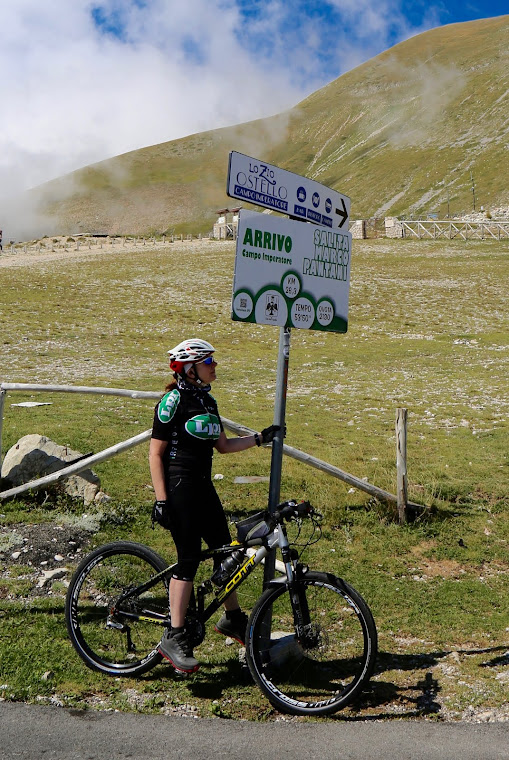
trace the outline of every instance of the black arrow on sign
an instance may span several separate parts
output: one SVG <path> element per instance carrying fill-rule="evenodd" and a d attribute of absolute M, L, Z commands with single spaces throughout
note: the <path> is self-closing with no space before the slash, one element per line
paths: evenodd
<path fill-rule="evenodd" d="M 348 216 L 348 213 L 346 208 L 345 203 L 343 198 L 341 198 L 341 201 L 343 208 L 342 210 L 338 209 L 335 210 L 335 213 L 342 217 L 342 221 L 340 222 L 339 227 L 341 228 L 345 222 Z"/>

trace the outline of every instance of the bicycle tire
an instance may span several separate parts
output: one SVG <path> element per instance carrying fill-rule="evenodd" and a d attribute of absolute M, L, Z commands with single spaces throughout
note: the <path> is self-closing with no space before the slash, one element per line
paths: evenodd
<path fill-rule="evenodd" d="M 300 576 L 298 593 L 303 601 L 308 619 L 303 631 L 297 634 L 288 583 L 275 582 L 264 592 L 253 609 L 249 620 L 246 654 L 250 671 L 256 683 L 272 704 L 280 711 L 296 715 L 322 715 L 331 714 L 350 704 L 367 684 L 372 673 L 377 653 L 377 631 L 371 611 L 359 593 L 343 580 L 330 574 L 310 571 Z"/>
<path fill-rule="evenodd" d="M 148 671 L 162 660 L 157 648 L 164 629 L 164 623 L 159 624 L 146 620 L 137 620 L 124 617 L 121 612 L 138 614 L 148 609 L 168 619 L 168 579 L 160 579 L 156 585 L 140 596 L 133 596 L 118 605 L 117 599 L 128 589 L 136 587 L 168 566 L 164 559 L 144 545 L 131 542 L 114 542 L 100 547 L 83 559 L 73 575 L 66 595 L 65 616 L 67 629 L 72 645 L 88 667 L 105 674 L 119 676 L 138 676 Z"/>

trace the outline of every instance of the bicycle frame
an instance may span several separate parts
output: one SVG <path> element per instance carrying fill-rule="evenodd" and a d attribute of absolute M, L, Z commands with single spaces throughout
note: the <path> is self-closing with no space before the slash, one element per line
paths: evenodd
<path fill-rule="evenodd" d="M 273 530 L 265 537 L 263 545 L 259 546 L 254 555 L 248 557 L 227 582 L 216 590 L 212 586 L 210 579 L 199 584 L 196 590 L 197 604 L 197 613 L 202 622 L 206 622 L 219 608 L 222 604 L 246 579 L 257 566 L 261 564 L 270 551 L 279 547 L 282 553 L 286 574 L 286 578 L 291 588 L 295 577 L 295 568 L 290 556 L 289 544 L 285 528 L 282 523 L 277 523 Z M 110 617 L 120 617 L 131 619 L 149 621 L 167 626 L 170 620 L 169 616 L 146 610 L 141 614 L 119 609 L 121 603 L 135 596 L 139 596 L 154 586 L 162 579 L 169 579 L 176 563 L 153 576 L 143 584 L 130 589 L 125 592 L 116 600 L 115 607 L 111 610 Z M 221 555 L 227 556 L 244 545 L 235 543 L 216 548 L 204 550 L 200 554 L 200 562 Z M 214 590 L 215 597 L 205 608 L 205 595 Z M 296 607 L 300 610 L 300 600 L 296 600 Z M 192 609 L 193 601 L 193 596 L 190 603 L 190 609 Z"/>

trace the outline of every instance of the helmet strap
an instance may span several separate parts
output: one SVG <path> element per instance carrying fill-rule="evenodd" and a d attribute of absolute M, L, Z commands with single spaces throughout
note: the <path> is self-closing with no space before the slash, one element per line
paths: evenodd
<path fill-rule="evenodd" d="M 193 374 L 192 378 L 189 374 L 189 369 L 186 374 L 186 378 L 188 378 L 194 383 L 199 386 L 203 386 L 208 384 L 205 383 L 200 379 L 196 368 L 196 363 L 193 363 L 191 369 L 193 370 Z"/>

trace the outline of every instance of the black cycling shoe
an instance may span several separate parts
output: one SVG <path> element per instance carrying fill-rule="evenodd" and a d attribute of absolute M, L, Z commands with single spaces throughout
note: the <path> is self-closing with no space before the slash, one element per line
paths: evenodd
<path fill-rule="evenodd" d="M 235 640 L 244 646 L 246 638 L 246 632 L 248 621 L 248 617 L 246 613 L 242 612 L 238 612 L 232 616 L 228 616 L 228 612 L 223 615 L 214 627 L 216 631 Z"/>
<path fill-rule="evenodd" d="M 174 633 L 167 630 L 164 634 L 158 648 L 159 653 L 167 660 L 168 660 L 177 671 L 185 673 L 192 673 L 197 671 L 200 666 L 199 662 L 194 658 L 192 649 L 185 631 Z"/>

